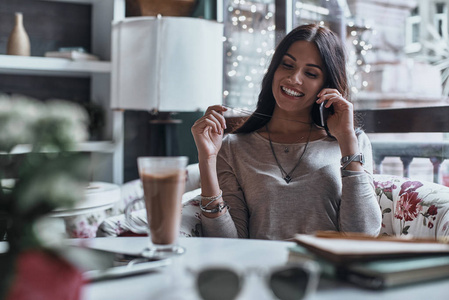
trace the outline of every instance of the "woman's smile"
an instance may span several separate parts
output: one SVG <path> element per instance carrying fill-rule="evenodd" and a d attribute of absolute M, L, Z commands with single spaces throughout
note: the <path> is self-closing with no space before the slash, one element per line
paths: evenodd
<path fill-rule="evenodd" d="M 305 95 L 301 91 L 290 88 L 285 86 L 281 86 L 281 88 L 282 92 L 288 96 L 295 97 L 302 97 Z"/>

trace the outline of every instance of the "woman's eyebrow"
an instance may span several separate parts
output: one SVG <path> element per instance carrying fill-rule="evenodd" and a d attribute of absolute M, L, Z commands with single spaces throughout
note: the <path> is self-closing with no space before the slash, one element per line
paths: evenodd
<path fill-rule="evenodd" d="M 315 64 L 309 64 L 311 63 L 305 65 L 308 65 L 306 66 L 318 68 L 319 70 L 323 71 L 321 67 L 320 66 Z M 287 53 L 284 55 L 289 57 L 296 62 L 296 58 L 290 54 L 288 53 Z"/>

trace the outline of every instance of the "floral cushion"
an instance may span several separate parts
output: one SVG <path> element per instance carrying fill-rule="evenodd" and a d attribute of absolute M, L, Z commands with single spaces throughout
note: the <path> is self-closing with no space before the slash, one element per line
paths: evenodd
<path fill-rule="evenodd" d="M 382 213 L 382 225 L 381 234 L 386 235 L 406 235 L 416 237 L 428 237 L 437 238 L 449 236 L 449 187 L 434 183 L 414 180 L 408 178 L 388 175 L 374 175 L 374 183 L 376 193 Z"/>
<path fill-rule="evenodd" d="M 199 207 L 200 196 L 198 194 L 196 197 L 188 201 L 183 204 L 182 214 L 182 218 L 180 230 L 180 235 L 187 237 L 202 237 L 202 232 L 201 219 L 202 215 L 201 211 Z"/>
<path fill-rule="evenodd" d="M 201 212 L 199 206 L 199 197 L 198 196 L 183 203 L 182 212 L 182 217 L 179 235 L 186 237 L 198 237 L 202 236 L 201 219 Z M 116 236 L 129 235 L 129 231 L 135 234 L 147 234 L 144 232 L 136 232 L 129 224 L 124 214 L 120 214 L 106 219 L 98 228 L 97 235 L 98 237 L 111 236 Z M 145 208 L 131 212 L 131 219 L 139 225 L 147 224 L 147 218 Z M 197 189 L 197 196 L 199 191 Z"/>
<path fill-rule="evenodd" d="M 97 230 L 100 224 L 109 217 L 113 216 L 113 212 L 112 208 L 107 210 L 100 210 L 86 214 L 65 217 L 64 220 L 66 228 L 66 232 L 69 237 L 74 238 L 91 238 L 96 237 Z"/>

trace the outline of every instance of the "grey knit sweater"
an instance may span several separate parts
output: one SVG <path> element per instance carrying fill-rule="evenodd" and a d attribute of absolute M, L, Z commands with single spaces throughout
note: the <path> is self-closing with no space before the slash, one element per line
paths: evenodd
<path fill-rule="evenodd" d="M 254 131 L 248 134 L 230 134 L 225 137 L 217 161 L 217 168 L 220 187 L 223 191 L 223 199 L 230 205 L 230 210 L 225 214 L 217 218 L 202 217 L 203 230 L 204 236 L 232 237 L 266 239 L 289 239 L 297 233 L 312 233 L 318 230 L 336 230 L 350 232 L 362 232 L 374 235 L 378 234 L 381 224 L 381 212 L 375 196 L 372 177 L 372 158 L 371 145 L 366 134 L 362 133 L 358 136 L 360 150 L 366 155 L 365 172 L 354 172 L 349 176 L 342 177 L 340 169 L 340 149 L 337 141 L 327 137 L 310 142 L 300 164 L 291 175 L 292 181 L 287 184 L 284 180 L 270 148 L 269 141 Z M 286 172 L 290 171 L 297 162 L 306 144 L 302 143 L 286 145 L 273 142 L 274 149 L 280 163 Z M 285 152 L 285 146 L 289 151 Z"/>

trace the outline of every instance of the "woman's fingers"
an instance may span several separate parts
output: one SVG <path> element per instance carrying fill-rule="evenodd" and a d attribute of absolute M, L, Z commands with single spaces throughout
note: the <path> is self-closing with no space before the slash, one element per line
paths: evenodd
<path fill-rule="evenodd" d="M 318 104 L 325 102 L 325 107 L 328 108 L 332 106 L 333 104 L 334 109 L 338 107 L 342 108 L 343 109 L 352 105 L 349 101 L 344 98 L 338 90 L 326 88 L 321 91 L 317 96 L 319 97 L 316 102 Z"/>
<path fill-rule="evenodd" d="M 221 105 L 212 105 L 214 106 L 209 106 L 206 111 L 205 114 L 210 113 L 208 112 L 214 111 L 218 112 L 222 114 L 224 112 L 228 110 L 227 108 Z"/>
<path fill-rule="evenodd" d="M 337 91 L 339 90 L 333 89 L 323 89 L 317 96 L 318 98 L 316 102 L 319 104 L 326 101 L 325 106 L 327 108 L 329 108 L 332 104 L 341 100 L 345 100 L 342 96 L 340 92 Z"/>
<path fill-rule="evenodd" d="M 214 121 L 215 125 L 212 127 L 214 128 L 216 133 L 220 133 L 222 129 L 226 129 L 226 121 L 223 115 L 223 111 L 224 113 L 228 109 L 220 105 L 209 106 L 205 113 L 204 117 Z"/>
<path fill-rule="evenodd" d="M 221 124 L 219 120 L 215 117 L 213 113 L 211 113 L 207 115 L 205 119 L 206 119 L 208 125 L 209 124 L 213 128 L 213 132 L 219 134 L 221 133 Z"/>
<path fill-rule="evenodd" d="M 211 111 L 212 114 L 217 120 L 220 124 L 223 129 L 224 129 L 228 128 L 226 126 L 226 122 L 225 118 L 222 113 L 220 113 L 214 110 Z"/>
<path fill-rule="evenodd" d="M 194 127 L 200 127 L 200 131 L 203 132 L 209 128 L 213 130 L 211 131 L 220 135 L 222 130 L 226 129 L 226 121 L 222 113 L 228 109 L 220 105 L 216 105 L 214 106 L 210 106 L 206 111 L 203 117 L 195 122 Z"/>
<path fill-rule="evenodd" d="M 324 90 L 323 88 L 317 96 L 318 97 L 320 97 L 327 94 L 335 94 L 339 96 L 343 96 L 342 95 L 337 89 L 329 88 L 325 88 Z"/>

